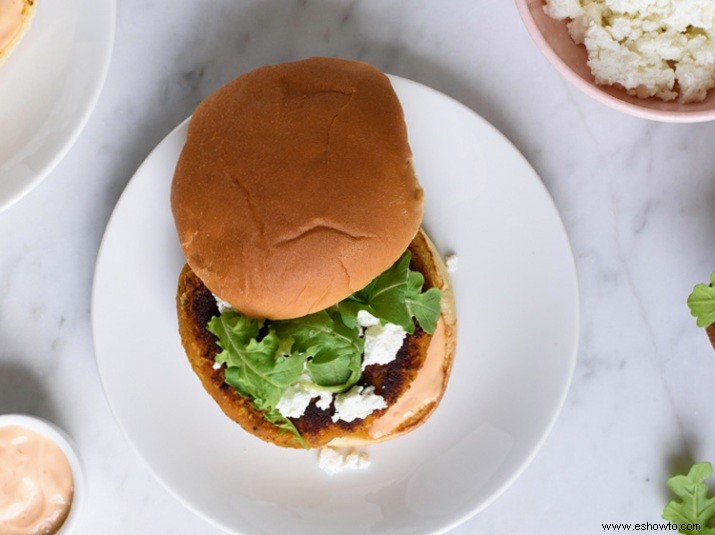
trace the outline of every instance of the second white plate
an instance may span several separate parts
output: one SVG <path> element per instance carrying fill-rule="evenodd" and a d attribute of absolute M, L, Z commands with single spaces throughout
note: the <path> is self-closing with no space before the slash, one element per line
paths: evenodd
<path fill-rule="evenodd" d="M 0 211 L 8 207 L 27 193 L 51 171 L 73 144 L 87 121 L 100 93 L 109 65 L 115 30 L 115 0 L 36 1 L 36 15 L 28 32 L 0 69 Z"/>
<path fill-rule="evenodd" d="M 260 441 L 227 419 L 201 386 L 180 345 L 174 302 L 178 274 L 184 261 L 178 244 L 169 205 L 169 189 L 176 161 L 185 139 L 187 122 L 176 129 L 150 155 L 124 191 L 107 228 L 96 267 L 92 313 L 97 362 L 109 402 L 133 445 L 160 481 L 185 504 L 215 524 L 233 532 L 261 534 L 417 534 L 443 530 L 473 515 L 503 491 L 525 467 L 549 432 L 566 395 L 577 353 L 578 299 L 574 264 L 566 233 L 546 189 L 526 161 L 504 137 L 476 114 L 448 97 L 417 83 L 394 77 L 392 82 L 404 108 L 417 172 L 425 191 L 425 227 L 442 253 L 458 253 L 460 270 L 453 276 L 459 319 L 458 348 L 451 381 L 440 406 L 427 423 L 407 436 L 370 448 L 371 468 L 331 478 L 318 469 L 315 452 L 284 450 Z"/>

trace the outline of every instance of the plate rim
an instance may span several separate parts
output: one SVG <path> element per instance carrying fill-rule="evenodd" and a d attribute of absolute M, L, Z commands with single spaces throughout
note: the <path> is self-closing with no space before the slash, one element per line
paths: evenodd
<path fill-rule="evenodd" d="M 507 143 L 525 166 L 532 172 L 535 184 L 556 220 L 556 226 L 567 247 L 568 270 L 573 284 L 573 292 L 571 296 L 573 311 L 573 331 L 568 349 L 569 359 L 564 381 L 560 388 L 558 399 L 547 422 L 530 448 L 529 452 L 506 479 L 493 491 L 489 497 L 431 533 L 445 533 L 463 524 L 484 510 L 505 493 L 524 472 L 541 450 L 552 431 L 562 411 L 572 384 L 578 357 L 578 351 L 580 339 L 580 291 L 577 267 L 567 229 L 552 197 L 542 179 L 527 159 L 511 140 L 477 112 L 453 97 L 422 83 L 396 75 L 388 74 L 389 78 L 427 91 L 437 97 L 448 100 L 462 111 L 480 122 L 491 134 Z M 106 247 L 105 237 L 113 225 L 117 211 L 134 180 L 148 164 L 155 152 L 189 122 L 191 114 L 170 131 L 160 142 L 155 145 L 135 171 L 116 202 L 104 231 L 97 255 L 93 275 L 90 309 L 90 316 L 92 324 L 92 339 L 100 382 L 111 411 L 125 438 L 153 478 L 175 499 L 194 514 L 216 528 L 230 534 L 242 534 L 243 532 L 222 523 L 194 505 L 171 486 L 152 466 L 131 437 L 110 398 L 100 364 L 100 359 L 97 347 L 95 312 L 98 296 L 97 285 L 98 273 Z"/>

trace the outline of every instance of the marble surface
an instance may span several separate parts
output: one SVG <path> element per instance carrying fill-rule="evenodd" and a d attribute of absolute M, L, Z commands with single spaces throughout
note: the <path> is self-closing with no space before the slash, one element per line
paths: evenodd
<path fill-rule="evenodd" d="M 451 533 L 601 533 L 603 522 L 658 522 L 668 495 L 664 481 L 694 460 L 715 460 L 715 355 L 704 333 L 696 328 L 684 302 L 693 285 L 715 269 L 715 123 L 688 126 L 653 123 L 625 116 L 589 100 L 557 75 L 531 42 L 511 1 L 488 0 L 419 1 L 215 0 L 208 2 L 171 2 L 167 0 L 124 0 L 119 3 L 115 51 L 106 84 L 95 111 L 75 146 L 41 186 L 0 216 L 0 412 L 28 412 L 56 422 L 75 439 L 85 464 L 89 491 L 77 533 L 215 534 L 219 532 L 178 503 L 149 474 L 119 429 L 103 395 L 94 359 L 90 321 L 90 298 L 94 264 L 104 227 L 124 186 L 150 150 L 210 92 L 238 74 L 259 65 L 315 55 L 333 55 L 366 60 L 386 71 L 422 82 L 460 100 L 494 124 L 518 147 L 541 175 L 563 217 L 573 247 L 580 280 L 582 313 L 579 358 L 571 391 L 556 426 L 532 464 L 493 505 Z"/>

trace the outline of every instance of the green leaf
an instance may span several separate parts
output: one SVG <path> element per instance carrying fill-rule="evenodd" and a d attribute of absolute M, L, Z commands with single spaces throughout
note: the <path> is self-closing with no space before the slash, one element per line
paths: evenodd
<path fill-rule="evenodd" d="M 270 423 L 282 430 L 282 432 L 288 432 L 293 434 L 296 438 L 299 444 L 304 448 L 309 450 L 309 447 L 293 423 L 289 419 L 285 417 L 275 408 L 263 405 L 259 402 L 254 401 L 254 406 L 263 413 L 264 418 Z"/>
<path fill-rule="evenodd" d="M 318 389 L 339 392 L 346 390 L 358 381 L 361 374 L 361 358 L 364 343 L 356 326 L 348 327 L 342 321 L 335 308 L 295 319 L 274 322 L 273 326 L 280 339 L 293 339 L 292 351 L 307 358 L 307 369 L 313 383 L 309 386 Z"/>
<path fill-rule="evenodd" d="M 294 354 L 287 358 L 278 352 L 279 338 L 272 329 L 261 341 L 257 340 L 262 323 L 254 319 L 247 318 L 233 311 L 227 311 L 209 321 L 207 329 L 218 338 L 217 344 L 224 350 L 215 358 L 217 363 L 226 363 L 225 382 L 235 388 L 242 395 L 257 400 L 261 400 L 267 407 L 275 407 L 286 389 L 297 380 L 303 370 L 305 358 Z"/>
<path fill-rule="evenodd" d="M 431 288 L 422 294 L 422 288 L 424 284 L 424 277 L 418 272 L 409 272 L 405 300 L 410 316 L 413 316 L 424 330 L 429 333 L 434 332 L 441 313 L 440 305 L 441 297 L 441 291 L 436 288 Z"/>
<path fill-rule="evenodd" d="M 352 355 L 346 354 L 336 355 L 329 352 L 324 352 L 309 360 L 306 367 L 313 382 L 310 386 L 315 389 L 333 392 L 342 392 L 348 389 L 358 381 L 361 375 L 361 360 L 358 354 L 356 358 Z"/>
<path fill-rule="evenodd" d="M 411 271 L 409 267 L 411 255 L 407 250 L 393 265 L 362 289 L 339 303 L 338 307 L 344 324 L 351 327 L 355 325 L 358 311 L 365 310 L 382 321 L 400 325 L 407 333 L 413 333 L 415 328 L 413 316 L 426 332 L 433 333 L 441 313 L 440 309 L 441 291 L 435 287 L 423 293 L 424 278 L 420 273 Z"/>
<path fill-rule="evenodd" d="M 287 388 L 297 380 L 303 371 L 305 357 L 292 354 L 292 338 L 281 340 L 272 329 L 259 342 L 258 337 L 264 322 L 242 316 L 234 311 L 226 311 L 219 316 L 211 318 L 206 328 L 218 338 L 217 344 L 223 349 L 216 357 L 216 362 L 226 364 L 224 381 L 235 388 L 239 394 L 251 400 L 255 408 L 263 413 L 265 419 L 283 431 L 293 433 L 302 447 L 308 447 L 293 423 L 282 415 L 275 407 Z"/>
<path fill-rule="evenodd" d="M 362 299 L 372 310 L 368 310 L 376 317 L 387 322 L 402 326 L 409 333 L 414 332 L 414 323 L 405 302 L 408 287 L 410 253 L 406 251 L 395 264 L 376 278 L 365 288 L 358 293 Z"/>
<path fill-rule="evenodd" d="M 715 271 L 711 275 L 711 285 L 697 284 L 688 298 L 687 303 L 693 316 L 697 318 L 696 322 L 698 327 L 708 327 L 715 322 Z"/>
<path fill-rule="evenodd" d="M 220 317 L 212 317 L 207 325 L 207 329 L 219 339 L 219 346 L 225 350 L 216 357 L 216 361 L 220 363 L 226 363 L 231 349 L 232 345 L 241 346 L 247 345 L 249 341 L 257 337 L 261 327 L 262 322 L 242 316 L 233 311 L 223 312 Z"/>
<path fill-rule="evenodd" d="M 673 492 L 680 500 L 673 500 L 666 505 L 662 515 L 663 519 L 668 520 L 679 527 L 684 524 L 699 524 L 700 529 L 696 530 L 680 529 L 680 533 L 688 535 L 715 535 L 715 528 L 710 527 L 710 523 L 715 516 L 715 497 L 708 497 L 708 488 L 704 481 L 713 474 L 712 464 L 708 462 L 701 462 L 692 467 L 687 476 L 681 475 L 674 476 L 668 480 L 668 485 Z"/>
<path fill-rule="evenodd" d="M 368 310 L 369 306 L 367 303 L 362 302 L 353 296 L 350 296 L 342 301 L 337 305 L 342 321 L 348 328 L 355 328 L 357 325 L 357 315 L 360 310 Z"/>

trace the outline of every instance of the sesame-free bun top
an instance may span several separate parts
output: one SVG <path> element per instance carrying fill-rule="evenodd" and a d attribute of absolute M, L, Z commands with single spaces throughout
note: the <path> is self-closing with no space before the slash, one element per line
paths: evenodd
<path fill-rule="evenodd" d="M 360 289 L 392 265 L 406 249 L 420 227 L 424 195 L 414 175 L 402 109 L 388 78 L 375 68 L 361 62 L 326 58 L 309 59 L 256 69 L 232 81 L 201 102 L 190 122 L 187 139 L 177 164 L 172 185 L 171 204 L 180 242 L 188 264 L 211 291 L 247 316 L 275 319 L 298 317 L 327 308 Z"/>

